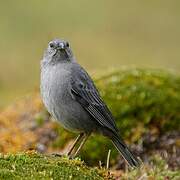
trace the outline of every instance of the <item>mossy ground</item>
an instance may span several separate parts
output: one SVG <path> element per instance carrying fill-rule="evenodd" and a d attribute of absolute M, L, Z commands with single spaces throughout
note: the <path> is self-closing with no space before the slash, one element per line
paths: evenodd
<path fill-rule="evenodd" d="M 154 180 L 159 179 L 172 179 L 177 180 L 180 176 L 180 171 L 173 171 L 169 170 L 167 164 L 163 159 L 158 156 L 153 157 L 150 164 L 143 164 L 140 168 L 136 169 L 127 169 L 126 172 L 118 171 L 111 171 L 101 168 L 103 167 L 96 168 L 92 168 L 85 165 L 86 164 L 79 159 L 70 160 L 66 157 L 56 157 L 52 155 L 41 155 L 37 153 L 33 152 L 29 152 L 27 153 L 3 155 L 0 156 L 0 179 L 8 180 L 13 179 L 25 179 L 29 180 L 44 179 L 55 179 L 60 180 L 58 179 L 67 180 L 73 179 L 82 180 L 99 180 L 103 179 L 107 180 L 114 179 L 127 179 L 131 180 L 143 178 L 141 179 L 150 179 Z"/>
<path fill-rule="evenodd" d="M 23 154 L 9 155 L 1 155 L 0 158 L 0 179 L 8 179 L 6 180 L 13 179 L 55 179 L 59 180 L 60 179 L 65 180 L 72 179 L 83 180 L 88 179 L 86 180 L 95 179 L 99 180 L 105 178 L 110 179 L 110 176 L 103 175 L 103 170 L 99 170 L 96 168 L 92 168 L 88 167 L 81 161 L 77 159 L 73 160 L 69 160 L 68 158 L 64 157 L 58 157 L 41 155 L 36 153 L 21 153 Z"/>

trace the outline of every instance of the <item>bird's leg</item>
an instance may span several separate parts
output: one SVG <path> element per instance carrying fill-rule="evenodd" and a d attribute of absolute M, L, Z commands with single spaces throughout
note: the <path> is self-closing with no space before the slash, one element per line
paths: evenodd
<path fill-rule="evenodd" d="M 77 143 L 83 138 L 84 134 L 85 133 L 80 133 L 73 143 L 69 150 L 68 149 L 67 156 L 70 156 Z"/>
<path fill-rule="evenodd" d="M 87 133 L 89 134 L 85 134 L 83 139 L 78 148 L 75 152 L 75 153 L 71 155 L 71 158 L 73 158 L 77 156 L 83 146 L 90 135 L 92 133 Z"/>

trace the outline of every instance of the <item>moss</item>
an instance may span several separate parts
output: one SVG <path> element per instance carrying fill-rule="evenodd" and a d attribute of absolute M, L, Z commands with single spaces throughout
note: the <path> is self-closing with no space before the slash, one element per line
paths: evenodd
<path fill-rule="evenodd" d="M 28 152 L 28 153 L 1 155 L 0 160 L 0 179 L 6 179 L 4 180 L 15 179 L 34 179 L 59 179 L 66 180 L 70 179 L 87 180 L 116 179 L 127 179 L 131 180 L 136 179 L 172 179 L 177 180 L 180 176 L 180 171 L 171 171 L 168 167 L 166 163 L 161 157 L 157 155 L 152 158 L 151 159 L 149 164 L 145 164 L 138 169 L 134 169 L 128 170 L 124 173 L 120 171 L 108 171 L 104 169 L 92 168 L 85 165 L 82 161 L 78 159 L 70 160 L 66 157 L 62 157 L 48 156 L 42 155 L 32 152 Z"/>
<path fill-rule="evenodd" d="M 0 178 L 7 179 L 41 179 L 79 179 L 88 179 L 97 179 L 99 180 L 104 178 L 105 174 L 103 175 L 102 171 L 101 171 L 96 168 L 90 168 L 86 166 L 83 162 L 77 159 L 73 160 L 70 160 L 65 157 L 61 157 L 45 156 L 39 154 L 33 153 L 28 154 L 24 153 L 20 154 L 12 155 L 1 155 L 0 160 Z"/>
<path fill-rule="evenodd" d="M 97 81 L 97 85 L 99 88 L 103 97 L 103 98 L 110 108 L 114 116 L 118 126 L 121 130 L 121 134 L 127 137 L 131 132 L 134 128 L 142 124 L 147 128 L 149 127 L 149 124 L 153 124 L 158 127 L 161 131 L 172 130 L 180 128 L 179 124 L 180 116 L 179 110 L 180 106 L 180 77 L 178 77 L 165 71 L 155 70 L 149 70 L 136 69 L 132 70 L 121 71 L 115 72 L 107 76 L 103 77 Z"/>

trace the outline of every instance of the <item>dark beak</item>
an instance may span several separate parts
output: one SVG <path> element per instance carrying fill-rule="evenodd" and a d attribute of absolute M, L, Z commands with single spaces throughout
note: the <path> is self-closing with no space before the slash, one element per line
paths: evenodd
<path fill-rule="evenodd" d="M 60 50 L 64 50 L 65 48 L 65 47 L 64 43 L 59 43 L 58 48 L 56 49 Z"/>

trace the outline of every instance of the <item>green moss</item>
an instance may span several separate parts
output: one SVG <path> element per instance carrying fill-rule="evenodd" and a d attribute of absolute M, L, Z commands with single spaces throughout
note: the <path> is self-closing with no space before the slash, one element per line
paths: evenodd
<path fill-rule="evenodd" d="M 78 159 L 70 160 L 65 157 L 61 157 L 47 156 L 34 153 L 21 153 L 23 154 L 9 155 L 1 155 L 0 160 L 0 179 L 10 180 L 11 179 L 25 179 L 29 180 L 44 179 L 56 179 L 69 180 L 67 179 L 88 180 L 115 179 L 117 176 L 117 179 L 128 179 L 130 180 L 143 178 L 141 179 L 172 179 L 177 180 L 180 176 L 180 171 L 176 170 L 177 171 L 171 171 L 168 167 L 166 163 L 161 157 L 157 155 L 151 158 L 150 164 L 146 164 L 138 169 L 132 169 L 123 173 L 115 173 L 107 171 L 103 169 L 93 168 L 87 167 L 83 162 Z"/>
<path fill-rule="evenodd" d="M 79 179 L 88 179 L 86 180 L 95 179 L 103 179 L 103 173 L 99 170 L 95 168 L 90 168 L 86 166 L 83 162 L 77 159 L 73 160 L 70 160 L 64 157 L 59 157 L 45 156 L 34 153 L 32 154 L 28 154 L 6 155 L 1 155 L 0 160 L 0 179 L 33 179 Z"/>
<path fill-rule="evenodd" d="M 149 127 L 149 124 L 153 124 L 158 127 L 162 131 L 167 130 L 178 129 L 180 128 L 179 124 L 180 116 L 179 110 L 180 106 L 180 77 L 178 77 L 165 71 L 153 70 L 149 70 L 135 69 L 125 71 L 115 72 L 109 75 L 98 80 L 97 84 L 105 101 L 108 105 L 112 112 L 114 116 L 118 126 L 121 130 L 121 134 L 127 137 L 133 129 L 141 124 L 147 128 Z"/>

